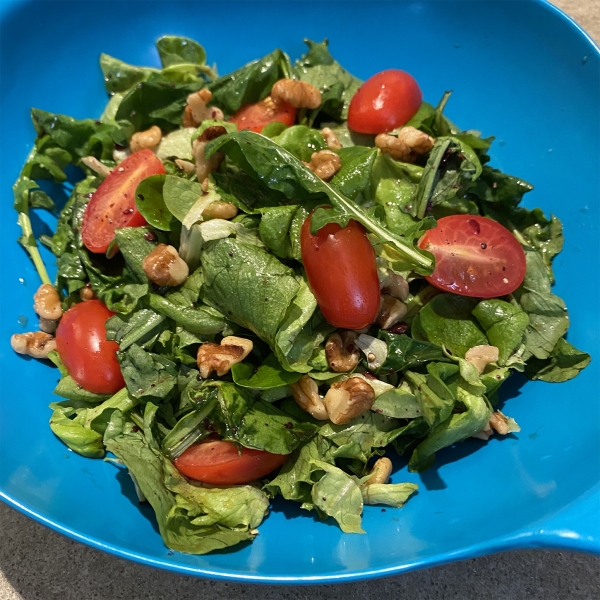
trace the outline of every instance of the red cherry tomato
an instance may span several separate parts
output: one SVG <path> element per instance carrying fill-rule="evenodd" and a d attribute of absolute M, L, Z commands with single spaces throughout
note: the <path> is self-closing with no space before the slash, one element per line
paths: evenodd
<path fill-rule="evenodd" d="M 229 122 L 235 123 L 239 130 L 248 130 L 259 133 L 268 124 L 275 121 L 284 123 L 285 125 L 290 126 L 294 124 L 296 116 L 296 109 L 291 105 L 286 102 L 275 104 L 269 95 L 263 100 L 253 104 L 247 104 L 241 107 L 233 116 L 229 118 Z"/>
<path fill-rule="evenodd" d="M 113 394 L 123 388 L 125 384 L 116 355 L 118 343 L 106 340 L 106 320 L 114 314 L 100 300 L 88 300 L 73 306 L 64 313 L 56 332 L 57 351 L 70 376 L 82 387 L 88 391 L 100 394 Z"/>
<path fill-rule="evenodd" d="M 426 232 L 419 242 L 418 246 L 432 253 L 436 259 L 436 266 L 432 275 L 426 277 L 427 281 L 437 288 L 460 295 L 481 298 L 492 298 L 506 295 L 517 289 L 524 279 L 526 268 L 526 262 L 524 250 L 512 233 L 500 224 L 488 218 L 471 215 L 454 215 L 439 219 L 437 227 Z"/>
<path fill-rule="evenodd" d="M 96 253 L 102 253 L 106 251 L 110 243 L 115 237 L 114 230 L 118 228 L 142 226 L 147 222 L 137 210 L 135 200 L 135 191 L 138 184 L 144 179 L 152 175 L 165 173 L 164 166 L 151 150 L 145 149 L 130 155 L 114 169 L 99 186 L 87 205 L 82 224 L 82 240 L 87 249 Z"/>
<path fill-rule="evenodd" d="M 361 329 L 371 324 L 378 314 L 380 301 L 380 290 L 374 251 L 367 237 L 364 227 L 352 219 L 344 229 L 337 224 L 329 224 L 319 230 L 315 236 L 310 233 L 310 216 L 303 223 L 301 234 L 301 253 L 308 280 L 320 308 L 327 321 L 336 327 L 348 329 Z"/>
<path fill-rule="evenodd" d="M 422 102 L 422 93 L 415 79 L 410 74 L 394 68 L 377 73 L 366 81 L 354 95 L 349 105 L 348 120 L 348 126 L 355 131 L 367 134 L 376 134 L 388 132 L 405 124 L 416 114 Z"/>
<path fill-rule="evenodd" d="M 195 480 L 214 485 L 233 485 L 244 484 L 266 476 L 275 469 L 280 466 L 288 459 L 290 455 L 280 455 L 254 449 L 242 448 L 240 453 L 238 446 L 228 441 L 209 439 L 202 442 L 192 445 L 174 460 L 175 467 L 184 475 Z"/>

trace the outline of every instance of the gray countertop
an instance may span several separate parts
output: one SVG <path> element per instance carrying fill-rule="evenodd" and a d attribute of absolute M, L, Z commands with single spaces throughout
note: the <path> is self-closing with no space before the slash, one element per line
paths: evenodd
<path fill-rule="evenodd" d="M 31 520 L 0 502 L 0 531 L 2 535 L 0 550 L 0 600 L 69 599 L 148 599 L 169 598 L 201 600 L 218 597 L 224 600 L 236 598 L 336 600 L 398 598 L 432 600 L 444 598 L 489 599 L 570 600 L 600 598 L 600 558 L 583 554 L 537 550 L 517 551 L 469 560 L 379 580 L 348 584 L 307 587 L 287 587 L 255 586 L 212 581 L 160 571 L 106 554 L 71 540 Z M 555 0 L 556 4 L 582 25 L 596 40 L 600 40 L 600 0 Z"/>

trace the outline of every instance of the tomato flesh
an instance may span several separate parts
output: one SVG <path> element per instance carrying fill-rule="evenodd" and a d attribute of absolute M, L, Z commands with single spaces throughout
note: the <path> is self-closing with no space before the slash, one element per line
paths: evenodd
<path fill-rule="evenodd" d="M 72 307 L 65 312 L 56 331 L 57 351 L 70 376 L 84 389 L 99 394 L 114 394 L 125 386 L 116 354 L 119 345 L 115 342 L 106 340 L 106 320 L 114 314 L 100 300 L 88 300 Z"/>
<path fill-rule="evenodd" d="M 371 324 L 378 315 L 380 301 L 380 290 L 374 251 L 367 237 L 364 227 L 352 219 L 344 229 L 334 223 L 326 225 L 313 236 L 310 232 L 310 216 L 303 223 L 301 234 L 301 250 L 303 263 L 311 289 L 326 320 L 336 327 L 348 329 L 361 329 Z"/>
<path fill-rule="evenodd" d="M 348 120 L 348 126 L 356 132 L 368 134 L 376 134 L 388 132 L 407 123 L 417 112 L 422 102 L 422 93 L 415 79 L 409 74 L 403 71 L 395 69 L 390 69 L 375 74 L 362 85 L 354 95 L 349 105 Z"/>
<path fill-rule="evenodd" d="M 123 161 L 110 173 L 93 194 L 86 208 L 82 224 L 82 240 L 87 249 L 95 253 L 104 253 L 115 237 L 115 228 L 134 227 L 144 225 L 146 221 L 137 209 L 135 199 L 135 191 L 138 184 L 144 179 L 152 175 L 164 174 L 165 170 L 162 163 L 151 150 L 145 149 L 132 154 Z"/>
<path fill-rule="evenodd" d="M 419 242 L 419 247 L 432 253 L 436 259 L 436 266 L 434 272 L 426 278 L 429 283 L 440 289 L 460 295 L 481 298 L 492 298 L 507 295 L 517 289 L 524 279 L 526 268 L 526 262 L 524 250 L 512 233 L 497 222 L 485 217 L 470 215 L 452 215 L 438 220 L 437 227 L 426 232 Z"/>
<path fill-rule="evenodd" d="M 174 461 L 175 466 L 181 473 L 189 478 L 214 485 L 236 485 L 248 483 L 265 476 L 281 465 L 288 459 L 290 455 L 280 455 L 258 450 L 246 448 L 241 448 L 241 452 L 235 444 L 227 441 L 210 439 L 190 446 Z"/>
<path fill-rule="evenodd" d="M 274 122 L 279 122 L 284 123 L 287 127 L 293 125 L 296 117 L 296 109 L 291 105 L 285 102 L 275 104 L 269 95 L 268 97 L 261 101 L 253 104 L 247 104 L 241 107 L 233 116 L 229 118 L 229 122 L 235 123 L 239 130 L 249 130 L 255 132 L 260 133 L 267 124 Z"/>

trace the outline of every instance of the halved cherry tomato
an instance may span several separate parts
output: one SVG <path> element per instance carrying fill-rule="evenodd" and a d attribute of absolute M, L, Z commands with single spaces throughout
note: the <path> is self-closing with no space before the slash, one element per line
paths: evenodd
<path fill-rule="evenodd" d="M 272 122 L 281 122 L 288 126 L 294 125 L 296 115 L 296 109 L 291 105 L 285 102 L 275 104 L 269 95 L 263 100 L 256 103 L 243 105 L 228 121 L 236 124 L 239 130 L 248 130 L 260 133 L 265 126 Z"/>
<path fill-rule="evenodd" d="M 93 194 L 86 208 L 82 224 L 82 240 L 87 249 L 96 253 L 104 253 L 115 236 L 114 232 L 117 228 L 141 226 L 147 223 L 136 208 L 135 191 L 138 184 L 144 179 L 152 175 L 164 174 L 165 170 L 162 163 L 151 150 L 145 149 L 132 154 L 122 162 L 110 173 Z"/>
<path fill-rule="evenodd" d="M 70 376 L 85 390 L 100 394 L 113 394 L 123 388 L 125 384 L 116 355 L 118 343 L 106 340 L 106 320 L 114 314 L 100 300 L 89 300 L 75 305 L 66 311 L 61 320 L 56 332 L 57 351 Z"/>
<path fill-rule="evenodd" d="M 192 445 L 174 460 L 175 467 L 184 475 L 192 479 L 215 485 L 233 485 L 244 484 L 266 476 L 275 469 L 280 466 L 288 459 L 290 455 L 283 455 L 273 454 L 266 451 L 242 448 L 240 452 L 237 446 L 229 441 L 209 439 L 202 442 Z"/>
<path fill-rule="evenodd" d="M 343 228 L 334 223 L 329 224 L 319 230 L 315 236 L 310 233 L 310 216 L 303 223 L 301 234 L 301 247 L 302 259 L 309 283 L 324 316 L 329 323 L 339 328 L 352 329 L 361 329 L 371 324 L 378 314 L 380 301 L 380 290 L 374 251 L 361 224 L 352 220 Z"/>
<path fill-rule="evenodd" d="M 526 268 L 526 262 L 524 250 L 512 233 L 497 222 L 485 217 L 470 215 L 453 215 L 439 219 L 436 227 L 426 232 L 419 242 L 419 247 L 432 253 L 436 259 L 436 266 L 432 275 L 426 277 L 427 281 L 437 288 L 460 295 L 481 298 L 492 298 L 506 295 L 517 289 L 524 279 Z"/>
<path fill-rule="evenodd" d="M 410 74 L 394 68 L 377 73 L 365 82 L 354 95 L 349 105 L 348 120 L 348 126 L 355 131 L 367 134 L 376 134 L 388 132 L 405 124 L 415 115 L 422 102 L 422 93 L 415 79 Z"/>

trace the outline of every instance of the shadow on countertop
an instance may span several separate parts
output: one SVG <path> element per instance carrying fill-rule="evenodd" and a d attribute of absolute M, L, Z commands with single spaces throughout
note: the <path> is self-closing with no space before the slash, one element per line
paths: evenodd
<path fill-rule="evenodd" d="M 0 587 L 0 600 L 58 599 L 63 600 L 97 599 L 156 600 L 164 598 L 186 600 L 255 598 L 263 600 L 379 600 L 383 598 L 402 598 L 406 600 L 476 599 L 495 600 L 589 600 L 600 597 L 600 558 L 582 554 L 536 550 L 518 551 L 474 559 L 378 580 L 332 585 L 279 587 L 230 583 L 196 578 L 158 570 L 109 555 L 71 540 L 35 522 L 0 502 L 0 530 L 3 536 L 0 551 L 0 584 L 4 576 L 6 585 Z"/>

